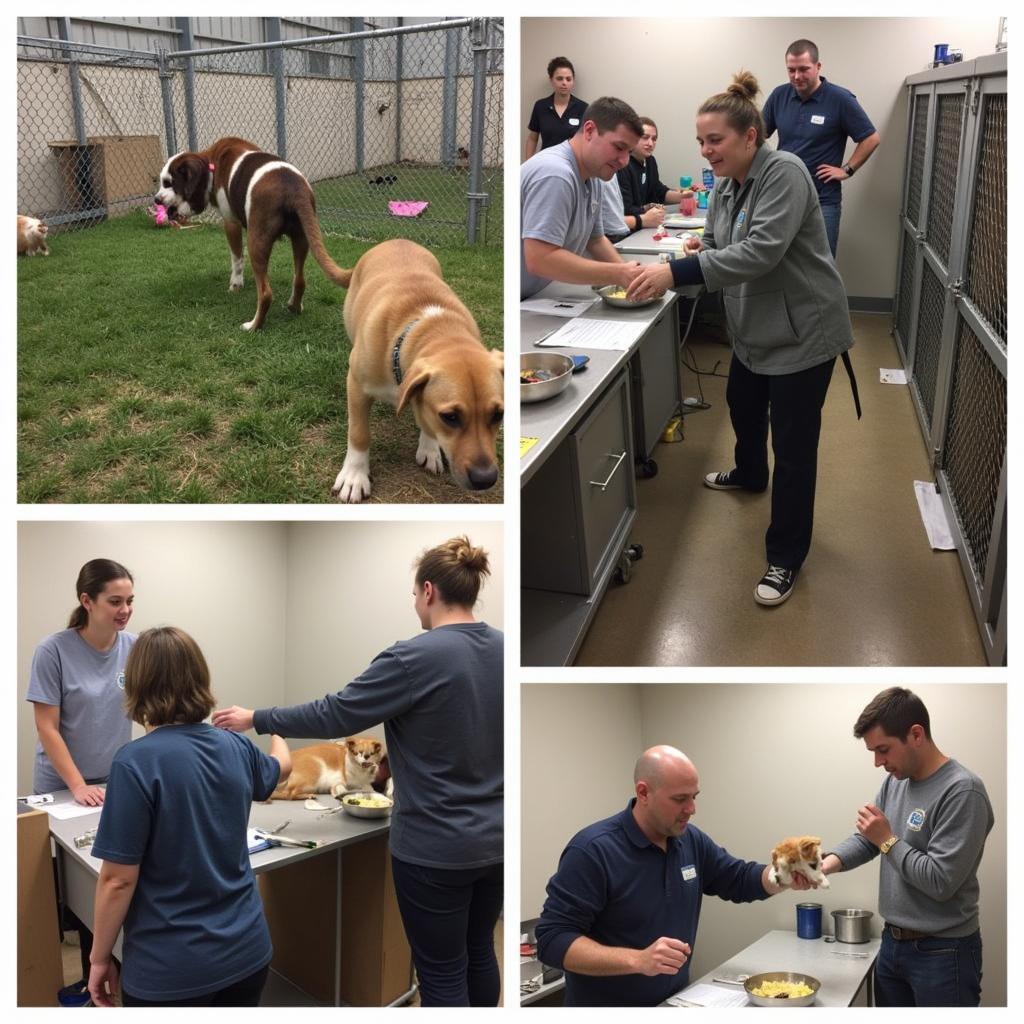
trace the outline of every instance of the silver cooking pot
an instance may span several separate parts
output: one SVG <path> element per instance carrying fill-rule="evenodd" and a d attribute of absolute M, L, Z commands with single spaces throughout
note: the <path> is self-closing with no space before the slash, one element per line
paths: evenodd
<path fill-rule="evenodd" d="M 865 943 L 871 940 L 870 924 L 873 913 L 869 911 L 858 909 L 844 909 L 831 911 L 834 923 L 835 939 L 840 942 L 849 943 Z"/>

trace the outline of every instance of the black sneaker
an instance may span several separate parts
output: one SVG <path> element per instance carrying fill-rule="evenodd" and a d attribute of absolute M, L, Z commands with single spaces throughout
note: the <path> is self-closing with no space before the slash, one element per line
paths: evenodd
<path fill-rule="evenodd" d="M 743 485 L 735 478 L 736 470 L 733 469 L 727 472 L 709 473 L 704 476 L 703 481 L 704 485 L 710 488 L 720 490 L 743 489 Z"/>
<path fill-rule="evenodd" d="M 772 606 L 780 604 L 787 600 L 791 593 L 798 571 L 777 566 L 769 565 L 765 573 L 755 587 L 754 596 L 757 603 L 767 606 Z"/>

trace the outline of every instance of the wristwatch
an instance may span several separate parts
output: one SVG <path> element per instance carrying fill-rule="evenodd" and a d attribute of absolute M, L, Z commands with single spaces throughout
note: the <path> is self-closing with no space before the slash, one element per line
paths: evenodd
<path fill-rule="evenodd" d="M 887 854 L 899 840 L 899 836 L 892 835 L 880 845 L 879 849 L 882 854 Z"/>
<path fill-rule="evenodd" d="M 842 168 L 848 177 L 852 177 L 855 173 L 856 169 L 850 164 L 848 163 Z"/>

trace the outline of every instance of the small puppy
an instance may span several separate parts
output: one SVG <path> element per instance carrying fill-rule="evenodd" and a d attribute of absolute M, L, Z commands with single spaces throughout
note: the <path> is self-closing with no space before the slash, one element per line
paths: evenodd
<path fill-rule="evenodd" d="M 30 256 L 40 252 L 44 257 L 50 254 L 46 242 L 46 237 L 48 233 L 48 226 L 39 219 L 26 216 L 17 215 L 17 254 Z"/>
<path fill-rule="evenodd" d="M 775 884 L 785 886 L 792 884 L 794 874 L 801 874 L 817 888 L 831 888 L 827 877 L 821 870 L 821 838 L 810 836 L 786 838 L 772 849 L 772 866 L 768 878 Z"/>
<path fill-rule="evenodd" d="M 293 800 L 306 798 L 322 793 L 329 793 L 336 797 L 355 792 L 371 793 L 384 753 L 382 742 L 369 737 L 350 737 L 345 739 L 301 748 L 291 754 L 292 770 L 287 780 L 274 791 L 271 798 Z"/>
<path fill-rule="evenodd" d="M 421 431 L 415 461 L 430 473 L 441 474 L 446 461 L 457 483 L 464 489 L 485 490 L 497 482 L 496 439 L 503 417 L 503 352 L 486 350 L 473 316 L 443 280 L 440 264 L 430 251 L 409 240 L 389 240 L 369 249 L 351 272 L 344 309 L 344 324 L 352 344 L 347 379 L 348 441 L 345 459 L 331 492 L 343 502 L 357 503 L 370 496 L 370 410 L 374 399 L 388 401 L 400 413 L 409 404 Z"/>

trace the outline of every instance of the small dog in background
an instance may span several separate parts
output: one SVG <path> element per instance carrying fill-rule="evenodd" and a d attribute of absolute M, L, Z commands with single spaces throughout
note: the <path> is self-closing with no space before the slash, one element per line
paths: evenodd
<path fill-rule="evenodd" d="M 769 878 L 774 884 L 785 886 L 791 885 L 795 874 L 803 875 L 814 887 L 831 888 L 827 877 L 821 870 L 821 838 L 810 836 L 786 838 L 772 849 L 772 867 L 769 873 Z"/>
<path fill-rule="evenodd" d="M 324 793 L 337 797 L 352 793 L 371 793 L 384 755 L 383 744 L 378 740 L 368 737 L 351 737 L 298 749 L 291 754 L 292 770 L 288 779 L 273 792 L 271 799 L 298 800 Z"/>
<path fill-rule="evenodd" d="M 48 233 L 48 227 L 41 219 L 25 216 L 17 215 L 17 254 L 30 256 L 39 253 L 47 257 L 50 253 L 46 243 L 46 237 Z"/>

